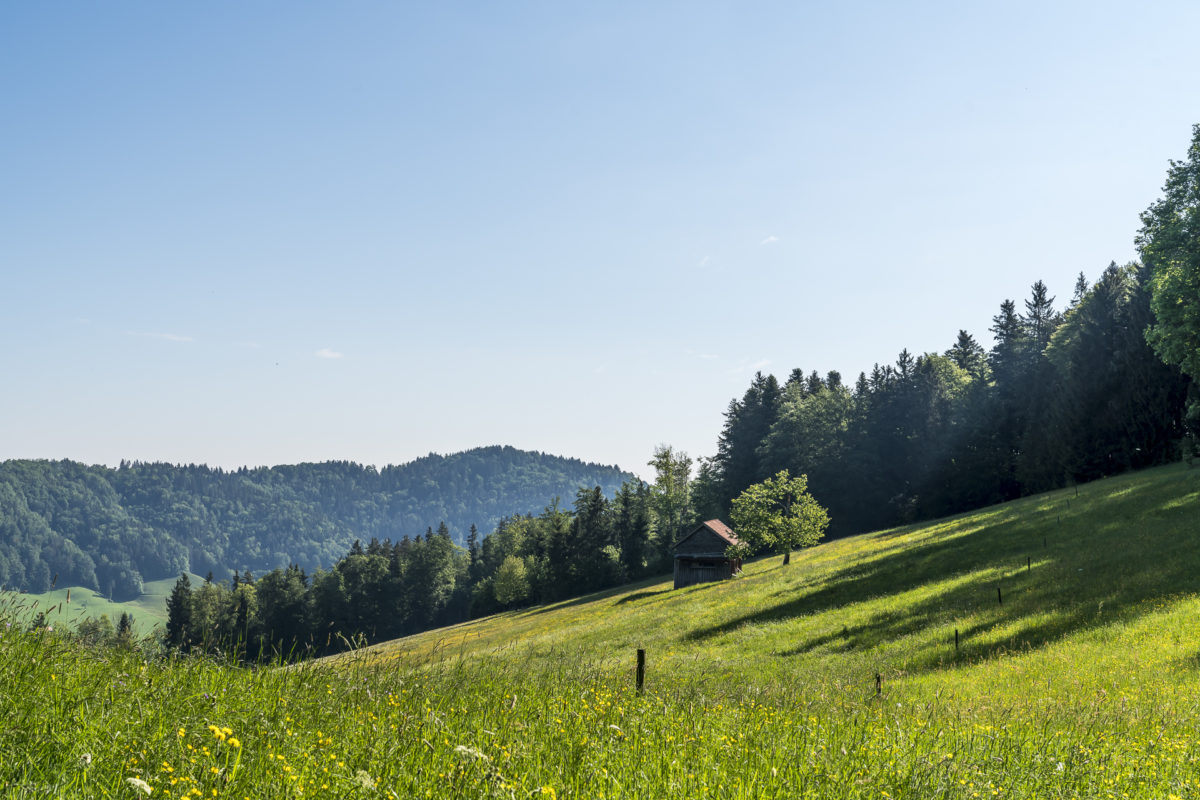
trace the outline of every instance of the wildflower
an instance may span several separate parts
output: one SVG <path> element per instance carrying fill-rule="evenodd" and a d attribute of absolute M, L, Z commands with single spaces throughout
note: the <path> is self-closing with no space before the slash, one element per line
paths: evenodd
<path fill-rule="evenodd" d="M 355 780 L 363 787 L 367 789 L 376 789 L 376 783 L 372 777 L 365 771 L 360 769 L 356 771 Z"/>
<path fill-rule="evenodd" d="M 81 755 L 80 759 L 84 766 L 89 766 L 92 761 L 92 757 L 90 753 L 85 753 Z"/>
<path fill-rule="evenodd" d="M 463 745 L 459 745 L 454 748 L 454 752 L 457 757 L 464 762 L 485 761 L 490 760 L 488 756 L 476 749 Z"/>
<path fill-rule="evenodd" d="M 149 796 L 153 791 L 152 787 L 145 781 L 136 777 L 127 777 L 126 782 L 133 788 L 139 790 Z"/>

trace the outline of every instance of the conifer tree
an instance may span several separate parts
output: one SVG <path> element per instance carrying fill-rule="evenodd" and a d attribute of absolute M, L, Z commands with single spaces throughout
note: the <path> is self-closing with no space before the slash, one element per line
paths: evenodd
<path fill-rule="evenodd" d="M 168 616 L 165 630 L 166 642 L 169 647 L 187 648 L 192 627 L 191 612 L 191 589 L 189 576 L 184 572 L 179 576 L 167 601 L 167 612 Z"/>

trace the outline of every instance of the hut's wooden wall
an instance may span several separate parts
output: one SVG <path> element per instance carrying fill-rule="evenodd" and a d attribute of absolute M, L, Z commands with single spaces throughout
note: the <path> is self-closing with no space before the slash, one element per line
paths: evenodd
<path fill-rule="evenodd" d="M 734 566 L 730 559 L 714 559 L 710 558 L 698 559 L 683 557 L 676 557 L 674 567 L 674 585 L 676 589 L 695 584 L 726 579 L 732 577 L 734 570 Z"/>

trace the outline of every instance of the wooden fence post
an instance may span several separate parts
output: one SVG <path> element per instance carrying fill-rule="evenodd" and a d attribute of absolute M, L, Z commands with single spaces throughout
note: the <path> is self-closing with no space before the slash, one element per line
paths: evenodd
<path fill-rule="evenodd" d="M 1002 597 L 1001 587 L 997 585 L 997 588 L 998 604 L 1002 605 L 1003 602 Z"/>
<path fill-rule="evenodd" d="M 956 627 L 954 634 L 955 649 L 957 653 L 959 650 L 959 631 Z"/>
<path fill-rule="evenodd" d="M 645 649 L 639 648 L 637 652 L 636 683 L 636 690 L 639 695 L 643 693 L 645 673 L 646 653 Z"/>
<path fill-rule="evenodd" d="M 880 673 L 877 673 L 875 677 L 876 691 L 876 696 L 879 697 L 882 691 L 882 678 Z"/>

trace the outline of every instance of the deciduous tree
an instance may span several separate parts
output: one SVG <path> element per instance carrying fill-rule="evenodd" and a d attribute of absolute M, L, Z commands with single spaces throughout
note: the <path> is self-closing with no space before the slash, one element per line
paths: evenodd
<path fill-rule="evenodd" d="M 813 545 L 821 539 L 829 523 L 828 513 L 807 491 L 807 479 L 805 475 L 791 477 L 786 469 L 774 476 L 747 488 L 733 502 L 731 516 L 737 536 L 748 550 L 770 547 L 783 552 L 785 565 L 789 564 L 791 550 Z"/>

